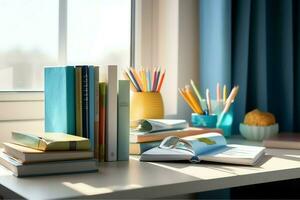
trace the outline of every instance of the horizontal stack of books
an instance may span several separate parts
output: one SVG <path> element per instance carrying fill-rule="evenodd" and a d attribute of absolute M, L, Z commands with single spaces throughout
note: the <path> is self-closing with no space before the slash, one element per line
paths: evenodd
<path fill-rule="evenodd" d="M 93 158 L 95 154 L 90 149 L 90 141 L 86 138 L 60 133 L 40 133 L 32 134 L 20 132 L 12 132 L 13 143 L 4 143 L 4 150 L 0 152 L 0 164 L 12 171 L 14 175 L 19 177 L 41 175 L 60 174 L 86 172 L 98 171 L 98 164 L 97 160 Z"/>
<path fill-rule="evenodd" d="M 130 154 L 135 155 L 140 155 L 144 152 L 155 147 L 159 146 L 162 140 L 169 136 L 176 136 L 181 138 L 191 136 L 207 133 L 212 133 L 210 132 L 219 133 L 223 133 L 221 129 L 215 129 L 201 128 L 189 127 L 188 123 L 184 120 L 157 119 L 149 119 L 145 120 L 140 120 L 137 128 L 131 130 L 130 135 L 130 146 L 129 150 Z"/>
<path fill-rule="evenodd" d="M 118 80 L 118 67 L 114 65 L 104 67 L 81 65 L 79 66 L 49 67 L 45 67 L 45 132 L 61 132 L 87 138 L 91 141 L 91 149 L 94 153 L 94 157 L 101 161 L 105 161 L 128 160 L 129 154 L 129 80 Z"/>

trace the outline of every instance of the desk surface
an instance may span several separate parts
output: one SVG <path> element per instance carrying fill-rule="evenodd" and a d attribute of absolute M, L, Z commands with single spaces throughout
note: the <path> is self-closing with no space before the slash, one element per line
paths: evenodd
<path fill-rule="evenodd" d="M 131 157 L 129 162 L 120 162 L 102 163 L 98 173 L 73 174 L 68 175 L 21 178 L 13 177 L 10 172 L 1 166 L 0 169 L 0 184 L 11 191 L 25 198 L 32 199 L 49 199 L 64 198 L 89 197 L 93 198 L 97 197 L 110 198 L 128 198 L 132 197 L 139 198 L 143 198 L 160 197 L 220 189 L 253 184 L 300 178 L 300 150 L 289 150 L 267 149 L 267 155 L 254 167 L 204 163 L 200 164 L 178 163 L 151 163 L 139 162 L 137 157 Z M 261 145 L 258 143 L 237 139 L 231 139 L 230 143 Z"/>

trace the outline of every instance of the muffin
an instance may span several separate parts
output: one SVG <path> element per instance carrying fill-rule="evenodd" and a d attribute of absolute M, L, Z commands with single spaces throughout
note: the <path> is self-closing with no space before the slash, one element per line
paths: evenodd
<path fill-rule="evenodd" d="M 257 109 L 247 113 L 244 118 L 244 123 L 240 123 L 240 131 L 241 133 L 245 138 L 250 140 L 261 141 L 274 135 L 278 134 L 279 128 L 278 124 L 276 123 L 276 119 L 274 115 L 272 113 L 264 112 L 261 111 Z"/>
<path fill-rule="evenodd" d="M 244 124 L 250 125 L 253 126 L 268 126 L 272 125 L 276 123 L 276 120 L 274 115 L 268 112 L 263 112 L 258 109 L 256 109 L 252 111 L 247 113 L 245 116 L 244 120 Z"/>

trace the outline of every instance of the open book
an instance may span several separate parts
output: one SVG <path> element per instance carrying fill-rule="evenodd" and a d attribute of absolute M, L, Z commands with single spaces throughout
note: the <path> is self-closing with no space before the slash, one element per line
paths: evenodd
<path fill-rule="evenodd" d="M 257 161 L 264 153 L 264 147 L 251 146 L 232 144 L 227 144 L 224 136 L 218 133 L 208 133 L 206 134 L 196 135 L 182 138 L 180 139 L 176 137 L 168 137 L 163 140 L 159 147 L 156 147 L 145 152 L 141 156 L 140 161 L 177 161 L 188 160 L 194 162 L 207 161 L 225 163 L 245 165 L 254 165 Z"/>
<path fill-rule="evenodd" d="M 139 124 L 137 129 L 135 131 L 143 132 L 148 133 L 156 132 L 161 131 L 173 130 L 177 130 L 184 129 L 188 127 L 188 122 L 187 124 L 186 120 L 179 120 L 173 119 L 175 120 L 169 119 L 142 119 L 144 120 L 139 120 L 138 124 Z"/>

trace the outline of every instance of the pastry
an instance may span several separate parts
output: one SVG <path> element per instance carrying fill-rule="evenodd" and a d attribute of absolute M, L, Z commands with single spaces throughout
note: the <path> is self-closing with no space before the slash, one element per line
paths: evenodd
<path fill-rule="evenodd" d="M 276 122 L 275 116 L 272 114 L 267 112 L 263 112 L 258 109 L 256 109 L 252 111 L 247 113 L 245 116 L 244 120 L 244 124 L 246 124 L 252 126 L 269 126 L 275 124 Z"/>

